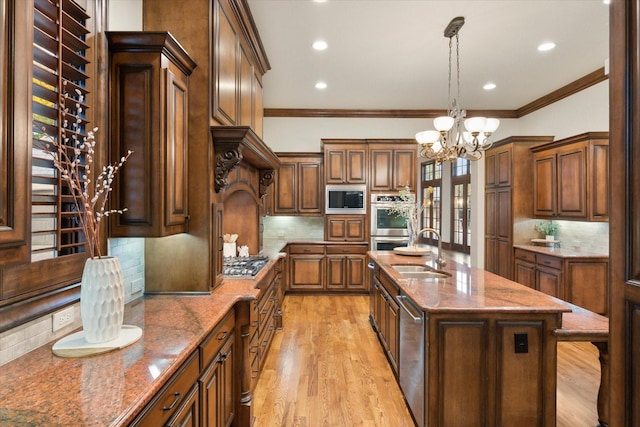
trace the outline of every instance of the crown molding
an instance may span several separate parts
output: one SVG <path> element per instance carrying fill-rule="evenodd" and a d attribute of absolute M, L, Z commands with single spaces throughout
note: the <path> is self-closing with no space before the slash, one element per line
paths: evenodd
<path fill-rule="evenodd" d="M 415 118 L 435 118 L 446 114 L 446 110 L 438 109 L 411 110 L 407 109 L 314 109 L 279 108 L 264 108 L 264 117 L 297 118 Z M 484 116 L 505 119 L 519 118 L 538 110 L 608 79 L 608 77 L 604 72 L 604 66 L 562 87 L 515 110 L 467 110 L 468 116 Z"/>

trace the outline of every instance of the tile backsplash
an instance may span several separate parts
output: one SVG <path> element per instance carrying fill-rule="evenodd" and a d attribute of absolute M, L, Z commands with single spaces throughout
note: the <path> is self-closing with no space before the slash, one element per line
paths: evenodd
<path fill-rule="evenodd" d="M 263 246 L 267 247 L 288 242 L 297 241 L 316 241 L 324 239 L 324 217 L 280 216 L 268 216 L 263 218 Z"/>
<path fill-rule="evenodd" d="M 81 326 L 80 305 L 77 303 L 71 306 L 73 310 L 73 322 L 53 332 L 53 314 L 49 314 L 7 331 L 0 333 L 0 366 L 29 352 L 49 342 L 57 340 L 68 334 Z M 120 239 L 109 239 L 108 253 L 119 258 L 123 271 L 125 290 L 125 303 L 142 296 L 144 292 L 144 239 L 138 238 L 124 238 Z"/>
<path fill-rule="evenodd" d="M 593 222 L 565 221 L 559 220 L 555 222 L 559 225 L 558 229 L 557 238 L 560 242 L 560 246 L 564 248 L 580 250 L 587 252 L 604 253 L 608 253 L 609 243 L 609 222 Z M 531 227 L 541 222 L 542 220 L 530 220 Z M 536 232 L 538 238 L 545 238 Z"/>

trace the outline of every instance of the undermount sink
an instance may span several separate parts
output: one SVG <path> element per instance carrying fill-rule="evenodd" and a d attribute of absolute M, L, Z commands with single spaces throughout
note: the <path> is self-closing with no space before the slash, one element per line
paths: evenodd
<path fill-rule="evenodd" d="M 437 271 L 427 266 L 421 265 L 392 265 L 392 269 L 393 268 L 405 278 L 416 278 L 420 279 L 435 278 L 447 278 L 452 276 L 448 273 Z"/>

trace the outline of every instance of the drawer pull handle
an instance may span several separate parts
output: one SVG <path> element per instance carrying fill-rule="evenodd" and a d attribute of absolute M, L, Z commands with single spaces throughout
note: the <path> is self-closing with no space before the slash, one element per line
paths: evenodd
<path fill-rule="evenodd" d="M 181 393 L 179 392 L 175 392 L 173 393 L 174 399 L 170 406 L 164 406 L 163 409 L 162 407 L 163 411 L 167 411 L 172 410 L 179 401 L 181 396 Z"/>
<path fill-rule="evenodd" d="M 219 341 L 223 340 L 227 337 L 228 333 L 227 331 L 223 331 L 218 335 L 217 340 Z"/>
<path fill-rule="evenodd" d="M 308 249 L 304 249 L 303 251 L 304 253 L 308 253 L 311 251 Z"/>

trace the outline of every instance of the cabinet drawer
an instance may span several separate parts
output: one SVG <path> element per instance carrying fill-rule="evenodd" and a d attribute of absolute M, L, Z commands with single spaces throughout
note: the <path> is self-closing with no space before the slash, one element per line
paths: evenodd
<path fill-rule="evenodd" d="M 289 247 L 289 254 L 324 254 L 324 245 L 293 245 Z"/>
<path fill-rule="evenodd" d="M 204 367 L 208 366 L 224 344 L 228 336 L 232 335 L 235 324 L 235 312 L 232 308 L 218 326 L 217 325 L 214 329 L 200 346 L 201 359 L 203 368 Z"/>
<path fill-rule="evenodd" d="M 365 254 L 367 250 L 367 246 L 359 245 L 326 245 L 326 254 Z"/>
<path fill-rule="evenodd" d="M 515 251 L 515 258 L 518 259 L 525 260 L 534 263 L 536 262 L 536 255 L 535 253 L 520 249 L 516 248 Z"/>
<path fill-rule="evenodd" d="M 550 256 L 538 254 L 536 256 L 536 262 L 540 267 L 540 265 L 556 269 L 562 269 L 563 262 L 561 258 Z"/>
<path fill-rule="evenodd" d="M 180 408 L 181 404 L 186 398 L 187 394 L 196 382 L 200 371 L 198 352 L 194 352 L 152 402 L 146 408 L 138 419 L 131 424 L 135 426 L 158 426 L 165 425 L 168 419 Z"/>

